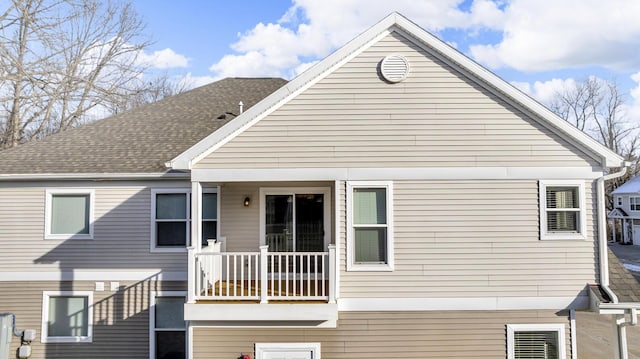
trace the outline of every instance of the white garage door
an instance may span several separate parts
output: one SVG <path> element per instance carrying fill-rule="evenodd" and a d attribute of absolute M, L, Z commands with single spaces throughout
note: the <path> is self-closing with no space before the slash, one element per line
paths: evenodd
<path fill-rule="evenodd" d="M 303 350 L 301 351 L 275 351 L 271 352 L 269 351 L 264 353 L 262 357 L 264 359 L 314 359 L 312 351 Z"/>
<path fill-rule="evenodd" d="M 256 354 L 255 359 L 320 359 L 320 343 L 256 343 L 255 346 Z"/>

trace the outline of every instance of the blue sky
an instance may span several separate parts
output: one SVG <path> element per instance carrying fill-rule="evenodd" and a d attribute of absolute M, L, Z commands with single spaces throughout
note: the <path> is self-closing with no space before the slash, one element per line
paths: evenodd
<path fill-rule="evenodd" d="M 155 42 L 145 55 L 152 66 L 195 87 L 228 76 L 268 76 L 293 77 L 393 11 L 398 11 L 508 81 L 545 103 L 561 87 L 590 76 L 616 80 L 622 87 L 630 105 L 629 113 L 640 118 L 640 21 L 636 18 L 640 11 L 640 0 L 555 0 L 551 3 L 532 0 L 249 0 L 224 1 L 188 0 L 178 1 L 134 0 L 134 6 L 147 24 L 147 33 Z"/>

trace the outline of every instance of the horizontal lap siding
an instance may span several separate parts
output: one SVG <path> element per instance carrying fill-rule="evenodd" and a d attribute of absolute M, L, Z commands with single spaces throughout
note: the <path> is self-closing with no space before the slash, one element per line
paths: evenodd
<path fill-rule="evenodd" d="M 186 291 L 186 282 L 161 282 L 153 280 L 137 282 L 120 281 L 121 290 L 117 292 L 109 292 L 109 282 L 105 282 L 106 291 L 93 292 L 93 308 L 94 314 L 93 343 L 41 343 L 42 295 L 43 291 L 94 291 L 95 282 L 82 281 L 70 282 L 0 282 L 0 312 L 9 312 L 17 315 L 17 325 L 20 330 L 35 329 L 37 333 L 37 339 L 32 342 L 32 359 L 65 358 L 73 359 L 102 358 L 107 359 L 114 358 L 149 359 L 149 307 L 151 291 Z M 21 341 L 18 337 L 13 337 L 10 351 L 14 354 Z"/>
<path fill-rule="evenodd" d="M 248 183 L 226 183 L 222 185 L 220 192 L 221 213 L 220 218 L 220 235 L 226 239 L 226 251 L 243 251 L 258 252 L 261 238 L 260 227 L 260 211 L 261 205 L 260 188 L 278 188 L 291 189 L 294 193 L 296 187 L 325 187 L 330 188 L 330 192 L 333 198 L 333 188 L 334 182 L 252 182 Z M 246 197 L 250 198 L 250 205 L 246 208 L 243 203 Z M 332 232 L 325 234 L 331 238 L 330 242 L 334 243 Z M 335 208 L 332 203 L 330 208 Z"/>
<path fill-rule="evenodd" d="M 466 166 L 590 166 L 597 162 L 574 148 L 554 133 L 471 81 L 455 70 L 397 34 L 391 34 L 365 51 L 199 162 L 195 168 L 294 168 L 317 167 L 421 167 Z M 392 52 L 403 54 L 410 60 L 411 71 L 407 80 L 396 84 L 385 83 L 377 76 L 377 67 L 382 58 Z"/>
<path fill-rule="evenodd" d="M 538 181 L 394 181 L 394 220 L 395 270 L 391 272 L 347 272 L 343 270 L 341 274 L 341 297 L 463 297 L 504 296 L 574 296 L 582 292 L 586 284 L 596 282 L 593 234 L 594 226 L 592 212 L 587 214 L 588 240 L 539 241 L 538 208 Z M 592 205 L 592 186 L 587 183 L 587 209 Z M 345 268 L 345 249 L 343 244 L 341 268 Z"/>
<path fill-rule="evenodd" d="M 41 271 L 46 270 L 83 271 L 107 270 L 111 271 L 144 270 L 186 271 L 186 253 L 150 253 L 151 188 L 164 188 L 180 186 L 189 188 L 190 184 L 164 183 L 117 183 L 77 182 L 72 185 L 53 183 L 42 183 L 0 184 L 0 249 L 0 271 Z M 65 187 L 95 189 L 94 240 L 44 240 L 46 189 L 60 189 Z"/>
<path fill-rule="evenodd" d="M 567 316 L 549 311 L 503 311 L 499 312 L 459 311 L 452 312 L 341 312 L 337 328 L 294 329 L 218 328 L 194 328 L 194 359 L 215 358 L 234 358 L 240 353 L 251 353 L 253 357 L 255 343 L 304 343 L 319 342 L 321 346 L 321 355 L 322 359 L 392 358 L 506 358 L 506 324 L 564 323 L 566 330 L 565 345 L 570 359 L 570 333 Z"/>

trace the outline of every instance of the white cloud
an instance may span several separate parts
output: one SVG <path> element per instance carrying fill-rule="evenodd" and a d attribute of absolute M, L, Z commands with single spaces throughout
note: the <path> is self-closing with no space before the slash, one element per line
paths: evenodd
<path fill-rule="evenodd" d="M 139 54 L 138 61 L 143 65 L 158 69 L 181 68 L 188 67 L 189 59 L 183 55 L 174 52 L 171 48 L 167 48 L 162 50 L 156 51 L 151 54 L 141 53 Z"/>
<path fill-rule="evenodd" d="M 189 89 L 199 87 L 213 82 L 219 79 L 215 77 L 209 76 L 194 76 L 190 73 L 187 74 L 177 79 L 175 82 L 178 88 L 184 88 Z"/>
<path fill-rule="evenodd" d="M 532 84 L 525 82 L 513 82 L 511 84 L 543 104 L 550 104 L 557 94 L 575 88 L 576 82 L 573 78 L 561 79 L 556 78 L 546 81 L 536 81 Z"/>
<path fill-rule="evenodd" d="M 499 44 L 476 45 L 469 48 L 474 58 L 492 68 L 509 67 L 523 71 L 539 71 L 597 65 L 615 69 L 632 69 L 640 66 L 640 22 L 637 17 L 640 12 L 640 1 L 634 0 L 558 0 L 542 4 L 537 0 L 512 0 L 505 9 L 505 17 L 503 39 Z"/>
<path fill-rule="evenodd" d="M 435 0 L 427 2 L 419 2 L 412 0 L 396 0 L 392 2 L 385 0 L 295 0 L 293 4 L 277 23 L 258 24 L 252 29 L 240 35 L 238 41 L 230 47 L 237 53 L 225 56 L 209 68 L 217 77 L 236 76 L 277 76 L 288 77 L 299 73 L 301 64 L 305 62 L 312 62 L 327 55 L 334 49 L 342 45 L 390 13 L 396 11 L 406 15 L 421 26 L 434 31 L 450 28 L 459 28 L 464 29 L 481 28 L 500 29 L 504 22 L 501 0 L 474 0 L 467 11 L 459 9 L 464 0 Z"/>
<path fill-rule="evenodd" d="M 629 101 L 625 110 L 630 120 L 635 120 L 636 123 L 640 121 L 640 72 L 637 72 L 630 77 L 635 83 L 635 87 L 630 90 L 631 101 Z"/>

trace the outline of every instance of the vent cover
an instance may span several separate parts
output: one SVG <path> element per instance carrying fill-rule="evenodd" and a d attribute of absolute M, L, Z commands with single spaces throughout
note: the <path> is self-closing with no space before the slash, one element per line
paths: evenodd
<path fill-rule="evenodd" d="M 392 83 L 396 83 L 405 80 L 408 74 L 410 69 L 408 60 L 404 56 L 397 54 L 392 54 L 387 56 L 382 60 L 381 65 L 381 73 L 384 79 Z"/>

